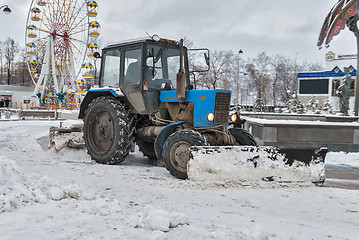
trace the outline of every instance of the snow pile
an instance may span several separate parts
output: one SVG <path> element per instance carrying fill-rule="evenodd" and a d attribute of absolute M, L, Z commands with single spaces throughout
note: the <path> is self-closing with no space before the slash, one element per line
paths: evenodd
<path fill-rule="evenodd" d="M 187 218 L 184 214 L 177 212 L 168 212 L 162 209 L 157 209 L 151 206 L 146 206 L 145 208 L 145 212 L 143 218 L 144 223 L 146 228 L 156 231 L 168 232 L 171 228 L 175 228 L 181 225 L 185 225 L 190 223 L 189 222 Z"/>
<path fill-rule="evenodd" d="M 56 209 L 62 209 L 67 212 L 71 212 L 75 215 L 77 214 L 81 215 L 85 214 L 108 218 L 113 218 L 134 228 L 142 229 L 150 234 L 150 239 L 157 240 L 167 239 L 167 234 L 170 230 L 180 226 L 189 224 L 188 218 L 183 214 L 178 212 L 169 212 L 165 210 L 148 205 L 144 207 L 136 204 L 125 205 L 116 199 L 88 193 L 84 193 L 83 189 L 78 185 L 74 184 L 63 186 L 59 183 L 52 182 L 49 177 L 34 173 L 27 175 L 15 162 L 0 155 L 0 215 L 7 212 L 18 211 L 22 207 L 37 204 L 43 204 L 46 209 L 52 202 L 55 203 Z"/>
<path fill-rule="evenodd" d="M 90 197 L 84 197 L 80 187 L 77 185 L 73 184 L 63 187 L 56 183 L 51 182 L 47 176 L 42 176 L 38 174 L 34 173 L 30 175 L 26 175 L 22 170 L 14 161 L 6 159 L 0 156 L 0 212 L 8 212 L 28 204 L 39 203 L 46 203 L 51 200 L 58 201 L 69 198 L 72 199 L 80 199 L 84 198 L 88 199 Z"/>

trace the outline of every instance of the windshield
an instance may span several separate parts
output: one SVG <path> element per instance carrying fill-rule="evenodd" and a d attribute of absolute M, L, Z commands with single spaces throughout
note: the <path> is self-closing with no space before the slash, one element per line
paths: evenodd
<path fill-rule="evenodd" d="M 148 45 L 147 48 L 146 71 L 146 80 L 150 88 L 162 88 L 166 87 L 168 89 L 176 89 L 176 78 L 178 71 L 180 67 L 180 48 L 172 48 L 168 46 Z"/>

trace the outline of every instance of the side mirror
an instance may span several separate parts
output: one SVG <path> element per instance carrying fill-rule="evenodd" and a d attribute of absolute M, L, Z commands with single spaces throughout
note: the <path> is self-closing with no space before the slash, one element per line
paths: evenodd
<path fill-rule="evenodd" d="M 96 52 L 93 54 L 94 58 L 98 59 L 102 57 L 101 56 L 99 52 Z"/>
<path fill-rule="evenodd" d="M 205 48 L 198 48 L 196 49 L 188 49 L 188 51 L 190 55 L 191 61 L 196 64 L 194 65 L 196 66 L 192 65 L 193 69 L 190 69 L 191 74 L 192 73 L 197 72 L 197 73 L 201 72 L 205 72 L 209 71 L 210 67 L 210 53 L 209 49 Z M 204 55 L 204 59 L 203 57 Z"/>
<path fill-rule="evenodd" d="M 210 59 L 209 55 L 206 54 L 208 53 L 204 53 L 204 55 L 205 61 L 208 67 L 210 66 Z"/>

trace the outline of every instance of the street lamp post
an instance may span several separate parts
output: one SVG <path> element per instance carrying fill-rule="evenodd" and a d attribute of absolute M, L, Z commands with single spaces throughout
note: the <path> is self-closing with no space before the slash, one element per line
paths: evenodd
<path fill-rule="evenodd" d="M 240 68 L 239 70 L 240 62 L 239 64 L 240 60 L 240 55 L 244 53 L 243 52 L 241 49 L 238 51 L 238 55 L 237 70 L 237 75 L 236 90 L 236 111 L 238 111 L 238 107 L 239 101 L 238 102 L 239 94 L 239 89 L 240 73 Z"/>
<path fill-rule="evenodd" d="M 3 12 L 7 15 L 11 13 L 11 9 L 7 6 L 9 5 L 4 5 L 0 7 L 0 9 L 3 9 Z"/>

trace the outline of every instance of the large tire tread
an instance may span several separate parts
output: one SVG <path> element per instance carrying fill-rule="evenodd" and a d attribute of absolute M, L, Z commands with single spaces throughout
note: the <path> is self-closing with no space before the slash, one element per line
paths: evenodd
<path fill-rule="evenodd" d="M 229 130 L 232 136 L 236 139 L 236 144 L 234 145 L 241 145 L 252 146 L 256 146 L 258 145 L 256 141 L 253 136 L 247 130 L 240 128 L 235 127 L 230 129 Z"/>
<path fill-rule="evenodd" d="M 93 100 L 85 112 L 84 123 L 84 138 L 86 147 L 90 156 L 94 160 L 99 163 L 112 165 L 121 163 L 126 157 L 129 153 L 131 149 L 132 144 L 134 140 L 134 135 L 133 118 L 128 107 L 113 97 L 107 96 L 102 96 Z M 96 151 L 96 147 L 93 147 L 90 140 L 91 134 L 89 134 L 89 126 L 90 122 L 94 120 L 92 115 L 101 109 L 106 109 L 110 114 L 115 123 L 114 130 L 113 142 L 111 147 L 106 153 Z"/>

